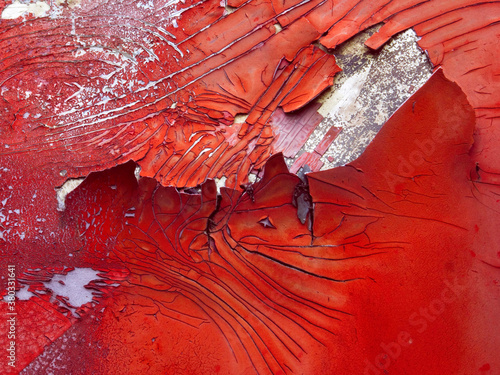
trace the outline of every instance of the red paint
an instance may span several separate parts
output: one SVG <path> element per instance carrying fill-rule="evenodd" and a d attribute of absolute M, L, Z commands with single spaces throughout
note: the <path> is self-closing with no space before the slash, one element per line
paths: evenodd
<path fill-rule="evenodd" d="M 62 19 L 38 18 L 23 24 L 18 20 L 2 21 L 4 40 L 0 44 L 4 58 L 0 62 L 0 74 L 4 103 L 1 110 L 2 135 L 9 147 L 0 151 L 2 155 L 11 157 L 19 164 L 19 155 L 28 151 L 28 163 L 57 179 L 59 171 L 66 170 L 65 178 L 83 176 L 131 160 L 138 161 L 143 176 L 154 177 L 164 185 L 196 186 L 208 178 L 227 176 L 232 187 L 246 182 L 248 172 L 253 168 L 260 168 L 273 150 L 275 135 L 269 121 L 272 114 L 281 107 L 285 112 L 298 110 L 332 84 L 334 74 L 340 70 L 335 64 L 335 58 L 310 44 L 322 34 L 298 14 L 282 32 L 275 34 L 273 4 L 257 0 L 226 16 L 218 1 L 209 1 L 184 11 L 175 28 L 166 15 L 170 8 L 142 10 L 125 2 L 85 5 L 70 11 L 78 21 L 73 24 Z M 79 39 L 79 35 L 90 31 L 103 37 L 94 41 L 103 48 L 90 48 Z M 241 113 L 249 115 L 247 122 L 233 125 L 234 116 Z M 278 12 L 287 13 L 298 4 L 294 1 L 284 4 Z M 75 60 L 75 64 L 52 63 L 52 53 L 62 60 Z M 141 27 L 137 12 L 148 21 L 148 27 Z M 191 2 L 174 7 L 190 8 Z M 69 9 L 62 14 L 70 18 Z M 29 151 L 37 150 L 35 158 Z"/>
<path fill-rule="evenodd" d="M 489 364 L 485 364 L 479 368 L 479 371 L 489 371 L 491 368 Z"/>
<path fill-rule="evenodd" d="M 60 373 L 193 373 L 328 373 L 351 374 L 386 370 L 396 373 L 471 373 L 498 368 L 499 333 L 490 324 L 498 317 L 496 277 L 499 270 L 491 260 L 498 252 L 499 134 L 498 27 L 499 11 L 497 3 L 471 1 L 349 1 L 228 2 L 241 9 L 227 15 L 217 0 L 179 5 L 184 11 L 175 28 L 161 0 L 151 11 L 122 1 L 104 3 L 83 1 L 81 7 L 63 10 L 63 18 L 2 20 L 0 133 L 2 137 L 0 189 L 3 212 L 1 269 L 14 258 L 20 271 L 57 264 L 101 268 L 119 288 L 100 286 L 99 305 L 85 306 L 80 319 L 73 319 L 46 296 L 18 303 L 20 317 L 18 371 L 34 360 L 34 371 L 55 372 L 50 363 L 57 363 Z M 386 23 L 366 44 L 377 49 L 397 32 L 413 26 L 433 63 L 466 92 L 437 74 L 395 114 L 362 156 L 348 166 L 308 175 L 310 198 L 301 180 L 289 172 L 276 152 L 296 153 L 319 120 L 315 111 L 296 112 L 329 86 L 338 70 L 333 56 L 312 45 L 319 39 L 325 47 L 335 47 L 363 29 L 380 22 Z M 70 177 L 84 176 L 95 171 L 67 198 L 65 211 L 57 211 L 54 189 Z M 301 154 L 292 171 L 306 164 L 319 171 L 322 156 L 336 135 L 332 129 L 314 152 Z M 315 205 L 303 225 L 297 217 L 299 197 Z M 266 167 L 260 182 L 246 186 L 248 172 Z M 218 201 L 212 177 L 229 177 Z M 130 159 L 141 165 L 143 179 L 136 181 Z M 245 122 L 233 125 L 236 114 L 249 114 Z M 179 191 L 174 187 L 199 186 L 202 191 Z M 29 280 L 34 291 L 43 288 L 39 279 Z M 301 129 L 296 131 L 288 120 L 294 116 Z M 287 135 L 276 140 L 277 131 L 287 128 Z M 275 22 L 284 28 L 276 35 Z"/>
<path fill-rule="evenodd" d="M 340 132 L 341 132 L 342 128 L 335 127 L 331 127 L 320 142 L 316 147 L 314 151 L 322 156 L 323 156 Z"/>
<path fill-rule="evenodd" d="M 309 153 L 310 152 L 305 152 L 297 158 L 294 163 L 290 169 L 291 173 L 296 173 L 303 167 L 307 165 L 311 171 L 319 171 L 323 164 L 323 163 L 320 159 L 321 155 L 315 152 Z"/>
<path fill-rule="evenodd" d="M 298 220 L 295 199 L 303 182 L 289 171 L 279 155 L 268 160 L 261 180 L 244 191 L 222 188 L 218 206 L 214 182 L 203 183 L 200 193 L 183 193 L 147 178 L 135 180 L 132 163 L 90 176 L 69 197 L 62 219 L 78 231 L 82 248 L 80 257 L 98 268 L 121 267 L 131 273 L 99 303 L 106 307 L 95 326 L 75 325 L 92 334 L 107 358 L 96 356 L 90 364 L 103 373 L 131 371 L 158 373 L 169 367 L 189 374 L 220 369 L 219 373 L 279 373 L 285 364 L 295 372 L 318 373 L 335 371 L 341 374 L 363 373 L 367 368 L 419 374 L 428 370 L 434 373 L 466 371 L 479 368 L 475 361 L 480 354 L 494 360 L 497 349 L 492 330 L 479 321 L 497 315 L 495 308 L 485 311 L 476 288 L 481 288 L 468 272 L 471 266 L 467 248 L 484 257 L 484 246 L 476 242 L 473 228 L 477 223 L 500 222 L 499 216 L 487 216 L 480 201 L 467 199 L 474 184 L 467 177 L 475 166 L 467 152 L 472 143 L 473 113 L 459 89 L 438 73 L 391 118 L 362 156 L 348 166 L 307 175 L 314 211 L 304 225 Z M 415 140 L 432 139 L 435 129 L 443 129 L 438 145 L 422 165 L 413 165 L 412 176 L 400 176 L 401 160 L 411 160 L 410 154 L 419 148 Z M 86 227 L 88 208 L 101 207 L 100 223 Z M 498 241 L 494 233 L 482 239 L 494 247 Z M 273 223 L 273 227 L 262 227 L 263 216 Z M 450 110 L 459 118 L 449 123 Z M 477 320 L 462 319 L 467 314 L 474 314 Z M 442 347 L 442 339 L 456 344 Z M 79 357 L 69 357 L 75 367 Z M 472 328 L 476 336 L 468 336 Z"/>

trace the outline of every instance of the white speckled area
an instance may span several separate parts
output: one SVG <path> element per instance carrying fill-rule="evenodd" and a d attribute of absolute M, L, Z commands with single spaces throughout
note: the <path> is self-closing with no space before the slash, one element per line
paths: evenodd
<path fill-rule="evenodd" d="M 364 41 L 377 30 L 377 26 L 347 41 L 333 52 L 339 66 L 344 70 L 336 75 L 334 85 L 318 99 L 323 105 L 318 111 L 325 118 L 315 130 L 302 149 L 298 156 L 303 152 L 312 152 L 331 126 L 342 127 L 342 131 L 321 159 L 324 163 L 322 170 L 347 164 L 358 157 L 364 150 L 387 120 L 401 105 L 407 99 L 426 82 L 432 73 L 432 69 L 426 55 L 417 45 L 417 36 L 412 29 L 398 35 L 379 51 L 373 51 L 364 46 Z M 328 157 L 333 158 L 332 162 L 328 161 Z M 287 160 L 290 166 L 292 160 Z"/>

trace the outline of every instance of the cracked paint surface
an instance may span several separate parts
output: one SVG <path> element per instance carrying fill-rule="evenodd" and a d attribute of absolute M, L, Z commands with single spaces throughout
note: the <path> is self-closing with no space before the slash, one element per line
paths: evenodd
<path fill-rule="evenodd" d="M 20 295 L 31 298 L 18 300 L 18 351 L 14 373 L 106 374 L 165 373 L 194 374 L 391 373 L 495 374 L 498 370 L 498 309 L 499 225 L 498 94 L 498 1 L 310 1 L 92 2 L 86 0 L 50 3 L 1 2 L 0 117 L 0 233 L 2 270 L 15 259 Z M 400 43 L 408 45 L 394 69 L 395 81 L 369 83 L 377 77 L 371 58 L 362 69 L 348 72 L 355 64 L 345 42 L 367 28 L 366 45 L 375 50 L 411 26 L 434 67 L 442 67 L 389 118 L 371 144 L 367 144 L 391 112 L 360 97 L 384 90 L 384 98 L 400 103 L 429 77 L 422 56 L 413 63 L 418 72 L 398 78 L 411 48 L 418 57 L 410 30 L 375 55 L 378 60 Z M 61 291 L 71 274 L 85 268 L 92 273 L 82 305 Z M 353 103 L 333 79 L 339 71 L 334 54 L 352 87 L 366 81 Z M 331 85 L 338 110 L 323 112 L 315 98 Z M 415 86 L 404 93 L 398 85 L 406 78 Z M 363 43 L 364 36 L 347 43 Z"/>

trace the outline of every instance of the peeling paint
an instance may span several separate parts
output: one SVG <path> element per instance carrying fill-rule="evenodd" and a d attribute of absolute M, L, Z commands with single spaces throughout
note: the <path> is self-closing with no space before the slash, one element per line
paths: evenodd
<path fill-rule="evenodd" d="M 382 126 L 401 104 L 428 80 L 432 72 L 431 66 L 425 54 L 416 43 L 418 38 L 413 30 L 408 30 L 394 37 L 392 41 L 383 47 L 380 52 L 371 52 L 363 43 L 379 28 L 375 27 L 353 38 L 333 51 L 343 71 L 336 76 L 334 85 L 319 100 L 322 104 L 318 112 L 326 117 L 313 133 L 302 150 L 308 152 L 312 152 L 332 125 L 343 129 L 321 159 L 323 164 L 321 171 L 346 164 L 357 158 L 373 139 Z"/>
<path fill-rule="evenodd" d="M 54 297 L 59 296 L 65 297 L 71 306 L 76 308 L 92 301 L 92 290 L 84 288 L 92 281 L 102 279 L 98 276 L 98 272 L 90 268 L 75 268 L 74 270 L 70 271 L 65 275 L 56 275 L 48 282 L 44 283 L 45 287 L 53 292 Z"/>

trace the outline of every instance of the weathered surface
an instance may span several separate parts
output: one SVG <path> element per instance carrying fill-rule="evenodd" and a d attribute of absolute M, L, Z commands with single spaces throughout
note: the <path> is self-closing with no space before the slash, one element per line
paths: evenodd
<path fill-rule="evenodd" d="M 183 193 L 147 178 L 135 180 L 132 164 L 92 175 L 67 197 L 65 216 L 77 231 L 83 247 L 74 262 L 89 262 L 99 268 L 123 269 L 131 274 L 120 281 L 121 287 L 110 292 L 107 286 L 93 286 L 109 295 L 98 299 L 104 308 L 93 313 L 99 324 L 96 328 L 76 321 L 105 355 L 84 363 L 89 372 L 111 374 L 172 371 L 183 373 L 262 373 L 362 373 L 367 368 L 411 374 L 426 372 L 464 374 L 477 373 L 485 364 L 498 369 L 495 355 L 499 336 L 486 324 L 499 313 L 497 306 L 482 307 L 483 295 L 496 296 L 494 267 L 485 263 L 499 239 L 493 229 L 500 221 L 500 215 L 484 210 L 490 199 L 478 189 L 478 176 L 470 154 L 475 116 L 460 89 L 438 73 L 391 118 L 360 158 L 345 167 L 309 174 L 308 185 L 289 172 L 278 154 L 268 162 L 261 180 L 243 191 L 223 188 L 218 199 L 214 182 L 204 183 L 199 194 Z M 303 225 L 298 217 L 298 197 L 305 194 L 310 206 Z M 78 359 L 70 355 L 57 365 L 65 371 L 77 368 Z M 98 221 L 88 225 L 87 207 L 103 208 Z M 45 360 L 41 359 L 25 370 L 25 374 L 37 373 Z M 63 350 L 64 337 L 74 334 L 69 330 L 53 345 Z M 395 350 L 390 357 L 384 347 L 399 340 Z"/>
<path fill-rule="evenodd" d="M 419 88 L 427 81 L 431 74 L 431 69 L 426 56 L 416 45 L 417 37 L 412 30 L 399 34 L 379 51 L 375 52 L 364 46 L 364 41 L 377 30 L 371 29 L 351 39 L 335 50 L 337 61 L 343 71 L 338 74 L 334 86 L 319 99 L 323 104 L 319 111 L 325 118 L 324 122 L 317 133 L 312 136 L 304 146 L 304 150 L 311 151 L 324 133 L 332 126 L 341 127 L 342 131 L 321 159 L 324 164 L 322 168 L 327 169 L 347 164 L 359 157 L 389 117 Z"/>
<path fill-rule="evenodd" d="M 216 2 L 83 2 L 2 5 L 0 73 L 1 118 L 0 185 L 0 269 L 15 260 L 23 282 L 38 296 L 18 302 L 19 320 L 17 369 L 29 373 L 160 373 L 168 369 L 175 373 L 352 373 L 392 371 L 396 373 L 484 373 L 500 369 L 496 353 L 499 335 L 491 324 L 500 313 L 492 301 L 498 298 L 499 241 L 498 98 L 498 7 L 496 2 L 460 1 L 305 1 L 301 2 L 229 1 L 225 8 Z M 297 145 L 276 136 L 279 127 L 295 132 L 290 123 L 276 118 L 319 121 L 311 101 L 333 82 L 336 60 L 317 43 L 333 48 L 380 21 L 386 24 L 365 43 L 377 49 L 393 35 L 413 26 L 432 62 L 458 83 L 475 110 L 474 114 L 461 91 L 438 74 L 394 115 L 361 157 L 345 167 L 299 177 L 288 172 L 276 152 L 281 139 L 285 153 L 297 150 Z M 88 286 L 97 292 L 94 301 L 80 309 L 46 291 L 47 276 L 68 272 L 68 266 L 99 269 L 104 282 Z M 293 170 L 307 164 L 320 169 L 336 131 L 332 130 L 326 140 L 302 149 Z M 96 170 L 64 200 L 64 207 L 56 201 L 54 189 L 69 178 L 84 176 Z M 219 197 L 211 176 L 227 183 Z M 136 180 L 137 163 L 146 178 Z M 247 185 L 250 170 L 258 181 Z"/>
<path fill-rule="evenodd" d="M 82 3 L 80 7 L 51 9 L 52 17 L 29 17 L 26 22 L 3 20 L 1 26 L 3 31 L 0 79 L 3 100 L 1 132 L 5 143 L 0 153 L 12 163 L 24 162 L 32 167 L 46 169 L 46 173 L 61 173 L 55 179 L 77 177 L 134 159 L 140 164 L 142 175 L 154 177 L 165 185 L 194 186 L 209 178 L 227 176 L 230 184 L 246 182 L 246 176 L 253 167 L 258 168 L 270 154 L 273 135 L 268 119 L 278 106 L 287 111 L 295 110 L 311 100 L 332 83 L 332 78 L 336 71 L 334 57 L 311 45 L 322 33 L 297 14 L 289 19 L 286 27 L 276 35 L 274 25 L 279 17 L 319 6 L 311 3 L 292 1 L 276 9 L 269 2 L 247 2 L 230 15 L 215 0 L 198 4 L 178 3 L 158 8 L 161 4 L 138 9 L 136 2 L 120 1 L 93 5 Z M 250 114 L 245 123 L 233 124 L 234 116 L 241 113 Z M 180 17 L 170 16 L 176 8 Z"/>

